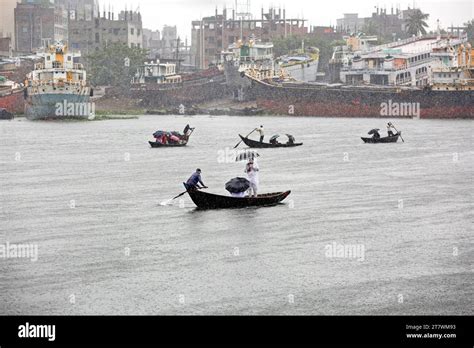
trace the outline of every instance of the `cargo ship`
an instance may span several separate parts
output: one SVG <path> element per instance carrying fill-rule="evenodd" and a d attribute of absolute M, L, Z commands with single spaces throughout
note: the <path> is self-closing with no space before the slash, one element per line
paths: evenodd
<path fill-rule="evenodd" d="M 364 54 L 356 55 L 348 68 L 341 70 L 341 78 L 344 83 L 333 84 L 303 83 L 277 78 L 259 80 L 248 75 L 252 82 L 252 90 L 257 100 L 257 106 L 271 113 L 286 115 L 336 117 L 399 117 L 432 118 L 474 118 L 474 57 L 472 48 L 467 42 L 467 37 L 455 39 L 454 38 L 413 38 L 390 47 L 376 48 Z"/>
<path fill-rule="evenodd" d="M 82 64 L 74 63 L 74 58 L 80 57 L 79 53 L 69 52 L 67 46 L 61 43 L 57 43 L 48 48 L 46 52 L 40 54 L 44 61 L 36 64 L 33 71 L 27 75 L 25 112 L 27 118 L 31 120 L 37 120 L 52 119 L 56 120 L 67 119 L 87 119 L 94 116 L 94 106 L 90 102 L 90 98 L 92 91 L 88 85 L 86 72 Z"/>
<path fill-rule="evenodd" d="M 0 75 L 0 109 L 3 109 L 10 113 L 16 114 L 17 113 L 24 113 L 24 90 L 23 86 L 12 81 L 8 80 L 4 77 Z"/>
<path fill-rule="evenodd" d="M 226 89 L 224 72 L 216 67 L 211 67 L 207 69 L 193 73 L 179 74 L 176 68 L 176 64 L 162 61 L 158 60 L 148 62 L 138 68 L 136 73 L 132 80 L 131 92 L 133 97 L 141 100 L 142 106 L 149 107 L 168 107 L 179 108 L 180 106 L 191 107 L 196 104 L 210 101 L 214 99 L 218 99 L 226 96 Z"/>

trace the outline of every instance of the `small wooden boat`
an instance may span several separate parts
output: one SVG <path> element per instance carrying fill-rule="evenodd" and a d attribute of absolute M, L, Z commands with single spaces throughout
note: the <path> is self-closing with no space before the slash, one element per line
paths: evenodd
<path fill-rule="evenodd" d="M 239 198 L 228 196 L 217 195 L 193 189 L 188 189 L 187 191 L 190 197 L 199 209 L 215 209 L 236 208 L 240 208 L 264 206 L 272 206 L 280 203 L 290 195 L 291 191 L 276 193 L 258 195 L 257 197 L 247 197 Z"/>
<path fill-rule="evenodd" d="M 253 148 L 285 148 L 292 147 L 301 146 L 304 144 L 302 143 L 279 143 L 273 144 L 269 143 L 265 143 L 253 140 L 246 138 L 239 134 L 239 135 L 242 140 L 248 147 Z"/>
<path fill-rule="evenodd" d="M 170 132 L 158 131 L 154 134 L 155 138 L 160 136 L 165 133 L 168 135 L 174 135 L 176 141 L 169 141 L 165 143 L 158 141 L 149 141 L 149 143 L 152 148 L 173 147 L 183 147 L 187 145 L 190 137 L 194 131 L 194 128 L 192 128 L 187 125 L 184 130 L 182 135 L 178 132 Z"/>
<path fill-rule="evenodd" d="M 401 132 L 399 132 L 399 133 L 393 136 L 384 137 L 376 139 L 377 138 L 368 138 L 364 137 L 360 138 L 365 142 L 363 143 L 396 143 L 398 140 L 401 134 Z"/>
<path fill-rule="evenodd" d="M 183 143 L 172 143 L 164 144 L 160 142 L 155 142 L 149 141 L 149 143 L 152 148 L 169 147 L 183 147 L 187 145 L 187 141 Z"/>

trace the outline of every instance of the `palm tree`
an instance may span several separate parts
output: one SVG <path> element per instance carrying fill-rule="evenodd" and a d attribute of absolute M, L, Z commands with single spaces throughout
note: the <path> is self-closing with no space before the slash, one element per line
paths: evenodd
<path fill-rule="evenodd" d="M 417 36 L 420 32 L 423 36 L 427 33 L 426 29 L 429 25 L 425 22 L 429 18 L 429 14 L 425 14 L 419 9 L 417 9 L 407 18 L 406 23 L 406 31 L 409 35 L 413 35 Z"/>

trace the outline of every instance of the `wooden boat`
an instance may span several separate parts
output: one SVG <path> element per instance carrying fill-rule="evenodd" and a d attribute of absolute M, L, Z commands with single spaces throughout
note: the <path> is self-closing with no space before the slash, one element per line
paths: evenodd
<path fill-rule="evenodd" d="M 183 143 L 174 144 L 172 143 L 164 144 L 160 142 L 155 142 L 149 141 L 150 146 L 153 148 L 170 147 L 183 147 L 187 145 L 187 141 Z"/>
<path fill-rule="evenodd" d="M 171 132 L 171 133 L 175 135 L 179 139 L 179 143 L 177 142 L 168 143 L 164 144 L 160 142 L 156 141 L 149 141 L 149 143 L 152 148 L 173 147 L 182 147 L 186 146 L 189 141 L 190 136 L 191 136 L 194 131 L 195 128 L 192 128 L 187 125 L 183 132 L 187 134 L 182 135 L 177 132 Z M 187 132 L 190 130 L 190 133 Z M 159 131 L 157 132 L 161 132 L 163 131 Z M 166 132 L 169 134 L 170 132 Z"/>
<path fill-rule="evenodd" d="M 374 138 L 368 138 L 364 137 L 360 138 L 365 142 L 363 143 L 396 143 L 398 140 L 401 134 L 401 132 L 399 132 L 399 133 L 393 136 L 384 137 L 376 139 Z"/>
<path fill-rule="evenodd" d="M 280 203 L 290 195 L 291 191 L 258 195 L 257 197 L 248 197 L 238 198 L 229 196 L 225 196 L 208 193 L 194 189 L 188 189 L 187 191 L 190 197 L 199 209 L 215 209 L 236 208 L 240 208 L 264 206 L 272 206 Z"/>
<path fill-rule="evenodd" d="M 239 133 L 239 135 L 242 140 L 248 147 L 253 148 L 285 148 L 292 147 L 301 146 L 304 144 L 302 143 L 291 143 L 293 144 L 287 143 L 276 143 L 278 144 L 265 143 L 249 139 L 250 138 L 245 138 L 241 135 Z"/>

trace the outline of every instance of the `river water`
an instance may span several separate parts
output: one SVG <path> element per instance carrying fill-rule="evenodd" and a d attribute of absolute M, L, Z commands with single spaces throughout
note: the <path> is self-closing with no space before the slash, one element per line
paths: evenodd
<path fill-rule="evenodd" d="M 373 127 L 384 128 L 384 120 L 268 117 L 144 116 L 139 119 L 86 122 L 32 122 L 22 119 L 0 123 L 0 245 L 25 244 L 38 246 L 37 261 L 26 258 L 0 258 L 0 314 L 32 315 L 136 314 L 140 315 L 181 314 L 301 314 L 305 315 L 362 314 L 474 314 L 473 172 L 474 167 L 473 122 L 460 120 L 392 120 L 402 132 L 406 143 L 369 145 L 359 139 Z M 222 161 L 242 135 L 262 123 L 268 135 L 290 133 L 305 144 L 300 148 L 260 150 L 260 192 L 274 192 L 291 189 L 292 193 L 283 205 L 254 209 L 198 211 L 188 196 L 165 207 L 159 204 L 183 191 L 182 184 L 198 166 L 203 170 L 203 179 L 210 192 L 225 194 L 224 183 L 230 178 L 243 175 L 244 164 Z M 150 149 L 147 143 L 156 129 L 182 130 L 187 123 L 196 128 L 187 148 Z M 329 250 L 356 247 L 356 254 L 338 254 Z"/>

